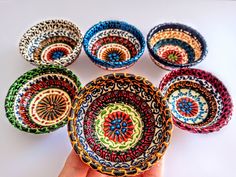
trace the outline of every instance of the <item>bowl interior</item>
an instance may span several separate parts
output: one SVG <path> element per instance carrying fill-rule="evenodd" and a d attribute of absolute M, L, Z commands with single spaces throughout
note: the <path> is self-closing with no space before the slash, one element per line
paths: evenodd
<path fill-rule="evenodd" d="M 71 138 L 72 142 L 76 139 L 78 147 L 82 149 L 82 154 L 89 154 L 88 158 L 99 166 L 106 168 L 111 169 L 110 174 L 114 175 L 114 172 L 121 172 L 125 170 L 126 172 L 141 166 L 148 168 L 151 166 L 153 159 L 159 159 L 163 154 L 170 139 L 171 123 L 171 118 L 166 104 L 162 99 L 161 94 L 151 86 L 149 82 L 131 75 L 115 74 L 101 77 L 85 86 L 82 90 L 77 101 L 77 107 L 74 111 L 78 113 L 73 120 L 69 120 L 69 131 L 74 131 L 75 138 Z M 106 173 L 106 170 L 97 169 L 101 172 Z M 135 174 L 139 172 L 136 170 Z"/>
<path fill-rule="evenodd" d="M 166 97 L 168 98 L 169 105 L 173 115 L 177 120 L 190 125 L 199 127 L 208 126 L 213 123 L 215 118 L 219 116 L 219 112 L 217 112 L 219 109 L 220 105 L 217 104 L 215 97 L 218 94 L 214 95 L 203 86 L 200 84 L 193 81 L 189 81 L 185 80 L 186 81 L 179 81 L 175 83 L 172 84 L 168 89 L 166 93 Z"/>
<path fill-rule="evenodd" d="M 174 66 L 178 67 L 185 66 L 190 66 L 199 62 L 202 60 L 206 53 L 206 44 L 202 36 L 195 30 L 190 27 L 180 24 L 169 23 L 163 24 L 155 27 L 149 32 L 147 41 L 149 50 L 152 57 L 159 62 L 165 65 L 170 66 Z"/>
<path fill-rule="evenodd" d="M 42 22 L 34 26 L 27 31 L 24 35 L 20 43 L 20 50 L 24 57 L 28 60 L 37 65 L 42 64 L 56 64 L 67 65 L 72 62 L 79 53 L 81 48 L 82 36 L 79 29 L 75 25 L 68 21 L 62 20 L 50 20 L 48 21 Z"/>
<path fill-rule="evenodd" d="M 68 71 L 62 68 L 56 68 L 53 66 L 49 66 L 47 67 L 42 67 L 34 69 L 26 73 L 16 80 L 9 90 L 8 94 L 6 98 L 6 110 L 7 116 L 11 123 L 13 123 L 16 127 L 21 129 L 21 130 L 33 133 L 46 133 L 54 130 L 66 124 L 67 122 L 67 117 L 71 108 L 71 103 L 74 98 L 79 91 L 80 83 L 75 75 Z"/>
<path fill-rule="evenodd" d="M 123 65 L 130 64 L 138 59 L 142 55 L 144 48 L 144 39 L 140 31 L 133 26 L 128 24 L 124 22 L 116 21 L 104 21 L 106 22 L 101 22 L 95 25 L 89 29 L 85 36 L 84 40 L 85 50 L 90 57 L 98 64 L 103 65 L 103 63 L 110 64 L 114 64 L 118 65 L 122 63 Z"/>
<path fill-rule="evenodd" d="M 181 69 L 173 71 L 165 76 L 162 80 L 159 86 L 166 98 L 169 103 L 170 108 L 172 112 L 175 124 L 181 128 L 186 129 L 195 133 L 206 133 L 219 130 L 222 127 L 227 124 L 231 117 L 232 111 L 232 101 L 230 96 L 227 90 L 220 80 L 211 74 L 202 70 L 194 69 Z"/>

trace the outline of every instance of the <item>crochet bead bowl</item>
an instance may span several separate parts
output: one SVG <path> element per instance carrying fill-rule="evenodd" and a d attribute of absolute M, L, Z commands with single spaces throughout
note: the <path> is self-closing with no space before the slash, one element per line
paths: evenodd
<path fill-rule="evenodd" d="M 164 23 L 166 24 L 161 24 L 151 29 L 147 37 L 147 46 L 152 60 L 159 66 L 164 69 L 169 70 L 177 69 L 178 68 L 189 67 L 201 62 L 205 56 L 207 52 L 207 46 L 205 41 L 201 34 L 194 29 L 185 25 L 176 23 Z"/>
<path fill-rule="evenodd" d="M 29 29 L 23 36 L 20 41 L 19 46 L 20 52 L 26 60 L 35 65 L 40 65 L 51 64 L 58 65 L 67 66 L 76 60 L 79 55 L 81 51 L 82 45 L 82 35 L 78 27 L 74 24 L 68 21 L 64 20 L 48 20 L 39 23 Z"/>
<path fill-rule="evenodd" d="M 97 65 L 105 69 L 110 70 L 120 70 L 129 67 L 135 63 L 142 55 L 144 51 L 145 47 L 145 41 L 143 36 L 141 32 L 135 27 L 125 22 L 119 21 L 104 21 L 96 24 L 87 31 L 84 37 L 83 44 L 86 53 L 93 62 Z"/>
<path fill-rule="evenodd" d="M 173 118 L 175 125 L 185 130 L 195 133 L 208 133 L 220 130 L 224 126 L 228 123 L 231 118 L 233 106 L 230 94 L 228 92 L 222 82 L 210 73 L 202 70 L 196 69 L 187 69 L 183 69 L 175 70 L 167 74 L 162 80 L 159 86 L 163 94 L 166 98 L 169 104 L 169 106 L 172 112 Z"/>
<path fill-rule="evenodd" d="M 152 85 L 149 81 L 141 77 L 130 74 L 117 73 L 113 74 L 107 75 L 98 78 L 87 84 L 81 91 L 74 101 L 68 123 L 68 132 L 74 149 L 83 161 L 92 168 L 102 173 L 115 176 L 129 176 L 138 174 L 148 169 L 162 157 L 169 143 L 172 129 L 172 121 L 170 112 L 166 101 L 162 96 L 159 90 Z"/>
<path fill-rule="evenodd" d="M 57 129 L 63 126 L 67 123 L 68 117 L 73 99 L 80 89 L 81 85 L 76 75 L 75 75 L 69 70 L 61 66 L 46 65 L 35 69 L 30 70 L 18 78 L 11 86 L 6 97 L 5 102 L 5 106 L 6 116 L 12 125 L 17 128 L 23 131 L 37 134 L 48 133 Z"/>

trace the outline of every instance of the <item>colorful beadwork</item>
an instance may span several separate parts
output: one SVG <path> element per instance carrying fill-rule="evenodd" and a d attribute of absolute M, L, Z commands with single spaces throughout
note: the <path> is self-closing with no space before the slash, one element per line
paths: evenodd
<path fill-rule="evenodd" d="M 147 37 L 147 44 L 150 55 L 153 61 L 159 66 L 164 69 L 171 70 L 178 68 L 187 67 L 193 66 L 202 61 L 205 56 L 207 52 L 207 48 L 206 43 L 202 35 L 192 28 L 182 24 L 172 23 L 167 23 L 156 26 L 152 29 L 149 33 Z"/>
<path fill-rule="evenodd" d="M 131 25 L 124 22 L 118 21 L 104 21 L 96 24 L 87 31 L 84 37 L 83 43 L 85 51 L 92 61 L 97 65 L 105 69 L 112 70 L 117 70 L 124 69 L 130 66 L 136 62 L 142 55 L 144 51 L 145 46 L 145 42 L 142 33 L 138 29 Z"/>
<path fill-rule="evenodd" d="M 58 65 L 66 66 L 72 63 L 79 55 L 81 51 L 82 43 L 82 35 L 78 27 L 72 23 L 68 21 L 64 20 L 48 20 L 37 24 L 29 29 L 23 36 L 21 40 L 19 45 L 21 53 L 26 60 L 35 65 L 53 64 Z"/>
<path fill-rule="evenodd" d="M 31 101 L 29 107 L 29 114 L 33 122 L 34 122 L 39 125 L 45 126 L 49 126 L 57 123 L 61 121 L 67 117 L 69 113 L 71 106 L 71 101 L 70 97 L 65 91 L 58 89 L 51 88 L 42 91 L 37 94 Z"/>
<path fill-rule="evenodd" d="M 161 158 L 169 142 L 172 129 L 172 124 L 171 115 L 168 109 L 166 100 L 162 96 L 160 92 L 148 81 L 142 77 L 129 74 L 115 73 L 116 74 L 107 75 L 100 77 L 86 85 L 75 99 L 68 124 L 68 130 L 72 145 L 77 153 L 86 164 L 102 173 L 117 176 L 128 176 L 140 173 L 148 169 Z"/>
<path fill-rule="evenodd" d="M 221 81 L 211 74 L 205 71 L 197 69 L 179 69 L 171 72 L 164 77 L 161 82 L 159 86 L 163 93 L 167 99 L 172 112 L 174 123 L 179 127 L 185 130 L 195 133 L 207 133 L 217 131 L 227 124 L 230 119 L 231 119 L 233 106 L 231 98 L 227 90 Z"/>
<path fill-rule="evenodd" d="M 15 81 L 12 85 L 9 90 L 5 101 L 5 105 L 6 115 L 10 122 L 17 128 L 23 131 L 39 134 L 40 133 L 47 133 L 55 130 L 63 126 L 67 123 L 67 119 L 69 112 L 71 108 L 71 104 L 74 98 L 78 93 L 80 89 L 81 85 L 77 77 L 69 70 L 61 66 L 46 65 L 48 66 L 41 66 L 38 68 L 29 71 L 24 74 Z"/>
<path fill-rule="evenodd" d="M 113 113 L 108 115 L 108 116 L 105 120 L 103 127 L 104 127 L 104 135 L 114 142 L 118 142 L 120 143 L 124 141 L 126 142 L 131 136 L 133 132 L 134 127 L 129 115 L 124 113 L 125 112 L 116 111 L 118 112 L 113 112 Z"/>

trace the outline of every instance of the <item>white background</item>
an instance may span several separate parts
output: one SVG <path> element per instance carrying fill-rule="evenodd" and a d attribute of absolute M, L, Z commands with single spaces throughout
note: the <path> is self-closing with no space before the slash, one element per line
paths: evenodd
<path fill-rule="evenodd" d="M 71 148 L 67 132 L 65 127 L 53 133 L 46 135 L 33 135 L 22 132 L 12 127 L 6 118 L 4 107 L 4 100 L 8 89 L 13 82 L 22 74 L 34 67 L 23 59 L 19 53 L 18 44 L 21 37 L 26 30 L 33 25 L 43 20 L 59 18 L 70 20 L 79 26 L 81 30 L 84 34 L 89 27 L 102 20 L 113 19 L 124 20 L 134 25 L 142 31 L 145 37 L 150 29 L 156 25 L 165 22 L 180 22 L 191 26 L 199 31 L 206 39 L 208 46 L 209 52 L 205 60 L 200 64 L 195 67 L 204 69 L 213 73 L 224 82 L 232 96 L 235 106 L 236 88 L 236 14 L 236 2 L 215 1 L 201 2 L 192 1 L 184 2 L 158 1 L 138 0 L 134 1 L 124 0 L 89 0 L 83 1 L 42 0 L 38 1 L 14 0 L 0 0 L 0 116 L 0 177 L 57 177 Z M 165 156 L 165 177 L 230 177 L 235 176 L 236 144 L 236 121 L 234 112 L 232 119 L 227 126 L 219 132 L 206 135 L 201 135 L 189 133 L 176 128 L 174 129 L 172 141 Z M 83 51 L 77 61 L 69 66 L 80 78 L 83 85 L 99 76 L 100 75 L 110 73 L 99 68 L 93 64 Z M 146 77 L 156 85 L 158 85 L 160 80 L 163 76 L 167 72 L 157 67 L 150 59 L 146 50 L 142 58 L 132 67 L 125 72 L 135 73 Z"/>

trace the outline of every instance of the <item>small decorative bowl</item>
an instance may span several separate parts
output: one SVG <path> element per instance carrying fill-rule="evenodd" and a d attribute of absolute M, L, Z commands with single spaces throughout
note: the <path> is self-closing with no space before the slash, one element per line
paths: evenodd
<path fill-rule="evenodd" d="M 233 106 L 232 102 L 231 97 L 226 88 L 221 81 L 214 76 L 210 73 L 202 70 L 196 69 L 189 69 L 185 68 L 185 69 L 174 70 L 166 75 L 162 80 L 159 87 L 169 103 L 170 108 L 172 112 L 173 118 L 175 125 L 182 129 L 187 130 L 194 133 L 208 133 L 220 130 L 224 126 L 226 125 L 231 118 L 232 114 Z"/>
<path fill-rule="evenodd" d="M 142 55 L 144 51 L 145 47 L 145 41 L 143 36 L 141 32 L 135 27 L 125 22 L 111 20 L 113 21 L 106 21 L 100 22 L 91 27 L 86 33 L 84 37 L 83 44 L 86 53 L 93 62 L 97 65 L 104 69 L 111 70 L 119 70 L 127 68 L 134 64 Z"/>
<path fill-rule="evenodd" d="M 67 66 L 76 60 L 79 55 L 81 51 L 82 45 L 82 35 L 78 27 L 74 24 L 68 21 L 64 20 L 48 20 L 39 23 L 32 27 L 25 33 L 20 41 L 19 46 L 20 52 L 26 60 L 35 65 L 42 65 L 49 64 Z"/>
<path fill-rule="evenodd" d="M 72 108 L 68 124 L 68 131 L 73 147 L 82 160 L 92 168 L 102 173 L 117 176 L 126 176 L 135 175 L 148 169 L 162 157 L 169 143 L 172 130 L 172 121 L 170 112 L 166 101 L 162 96 L 159 90 L 152 85 L 149 81 L 141 77 L 130 74 L 116 73 L 100 77 L 86 85 L 75 99 Z"/>
<path fill-rule="evenodd" d="M 162 68 L 167 70 L 171 70 L 185 67 L 189 67 L 201 62 L 205 56 L 207 52 L 207 46 L 205 41 L 201 34 L 194 29 L 185 25 L 176 23 L 164 23 L 166 24 L 161 24 L 151 29 L 147 37 L 147 46 L 150 53 L 151 58 L 156 64 Z"/>
<path fill-rule="evenodd" d="M 29 71 L 24 74 L 17 79 L 11 86 L 6 97 L 5 101 L 5 105 L 6 115 L 10 122 L 17 128 L 23 131 L 31 133 L 39 134 L 44 133 L 48 133 L 57 129 L 63 126 L 67 123 L 67 118 L 70 111 L 72 102 L 75 96 L 78 92 L 80 90 L 81 84 L 78 78 L 69 70 L 61 66 L 46 65 Z"/>

